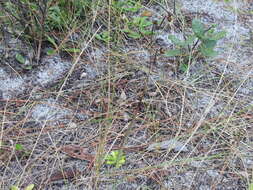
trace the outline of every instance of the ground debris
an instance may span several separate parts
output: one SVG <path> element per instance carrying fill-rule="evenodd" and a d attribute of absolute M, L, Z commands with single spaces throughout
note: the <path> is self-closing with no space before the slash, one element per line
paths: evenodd
<path fill-rule="evenodd" d="M 183 145 L 185 144 L 181 142 L 174 139 L 170 139 L 172 140 L 163 141 L 158 143 L 154 143 L 148 146 L 147 150 L 150 151 L 161 150 L 161 149 L 165 150 L 167 149 L 171 149 L 177 152 L 181 151 L 182 152 L 187 152 L 189 151 L 187 147 Z"/>

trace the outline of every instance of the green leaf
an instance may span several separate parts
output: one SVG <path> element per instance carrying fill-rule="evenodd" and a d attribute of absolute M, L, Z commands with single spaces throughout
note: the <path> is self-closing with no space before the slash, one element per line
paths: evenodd
<path fill-rule="evenodd" d="M 48 41 L 56 48 L 57 48 L 57 45 L 54 39 L 47 35 L 46 36 Z"/>
<path fill-rule="evenodd" d="M 35 3 L 31 3 L 30 6 L 31 10 L 36 11 L 38 10 L 38 8 L 36 4 Z"/>
<path fill-rule="evenodd" d="M 248 189 L 250 190 L 253 190 L 253 181 L 252 184 L 251 182 Z"/>
<path fill-rule="evenodd" d="M 131 31 L 128 33 L 127 34 L 128 36 L 135 39 L 138 39 L 142 37 L 142 35 L 137 32 Z"/>
<path fill-rule="evenodd" d="M 201 54 L 207 57 L 213 57 L 218 55 L 218 53 L 211 48 L 206 48 L 202 46 L 200 48 L 200 52 L 203 53 Z"/>
<path fill-rule="evenodd" d="M 96 34 L 95 37 L 96 38 L 99 40 L 103 41 L 103 39 L 101 35 L 102 34 Z"/>
<path fill-rule="evenodd" d="M 33 189 L 35 185 L 33 184 L 28 185 L 25 189 L 26 190 L 33 190 Z"/>
<path fill-rule="evenodd" d="M 187 64 L 183 63 L 185 64 L 180 64 L 179 70 L 185 73 L 185 71 L 186 73 L 189 68 L 188 64 Z"/>
<path fill-rule="evenodd" d="M 152 22 L 147 20 L 147 17 L 141 17 L 140 22 L 140 27 L 144 27 L 151 26 L 153 23 Z"/>
<path fill-rule="evenodd" d="M 48 49 L 47 51 L 47 55 L 53 55 L 57 52 L 53 49 Z"/>
<path fill-rule="evenodd" d="M 202 48 L 212 49 L 216 46 L 217 42 L 218 41 L 212 40 L 206 40 L 202 41 L 201 47 L 202 46 L 204 47 Z"/>
<path fill-rule="evenodd" d="M 14 186 L 11 186 L 10 190 L 20 190 L 17 186 L 13 185 Z"/>
<path fill-rule="evenodd" d="M 26 70 L 31 70 L 33 68 L 32 65 L 28 65 L 24 67 Z"/>
<path fill-rule="evenodd" d="M 165 55 L 170 57 L 174 56 L 178 56 L 182 54 L 181 50 L 179 49 L 175 49 L 173 50 L 169 50 L 165 52 Z"/>
<path fill-rule="evenodd" d="M 22 145 L 20 144 L 16 144 L 15 147 L 16 150 L 19 151 L 23 150 L 24 149 Z"/>
<path fill-rule="evenodd" d="M 79 53 L 82 51 L 80 49 L 76 48 L 64 48 L 64 50 L 70 53 Z"/>
<path fill-rule="evenodd" d="M 204 26 L 199 20 L 195 19 L 193 19 L 192 24 L 192 29 L 194 33 L 198 38 L 202 38 L 204 35 Z"/>
<path fill-rule="evenodd" d="M 107 42 L 112 39 L 110 38 L 109 33 L 108 31 L 107 31 L 105 31 L 99 34 L 96 34 L 95 37 L 99 40 L 106 42 Z"/>
<path fill-rule="evenodd" d="M 169 41 L 170 39 L 172 43 L 178 46 L 184 47 L 188 47 L 186 46 L 190 45 L 195 41 L 196 37 L 193 35 L 190 36 L 184 41 L 179 40 L 178 38 L 173 35 L 169 35 L 168 37 Z"/>
<path fill-rule="evenodd" d="M 21 54 L 17 53 L 15 57 L 18 62 L 22 64 L 25 64 L 26 59 L 25 61 L 25 59 Z"/>

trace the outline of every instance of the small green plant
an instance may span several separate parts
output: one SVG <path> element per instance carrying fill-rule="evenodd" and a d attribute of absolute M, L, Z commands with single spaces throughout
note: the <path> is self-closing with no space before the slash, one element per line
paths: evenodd
<path fill-rule="evenodd" d="M 90 3 L 89 1 L 85 0 L 79 1 L 81 0 L 60 0 L 56 2 L 58 3 L 53 3 L 53 1 L 49 1 L 48 5 L 49 5 L 47 12 L 46 26 L 48 27 L 48 30 L 56 29 L 58 30 L 62 29 L 66 29 L 70 26 L 72 26 L 75 22 L 84 17 L 85 17 L 85 9 Z"/>
<path fill-rule="evenodd" d="M 192 55 L 192 51 L 195 55 L 200 54 L 204 57 L 213 57 L 217 55 L 218 54 L 214 49 L 217 43 L 217 41 L 225 37 L 226 33 L 225 31 L 217 32 L 215 30 L 215 25 L 211 26 L 209 29 L 205 29 L 204 24 L 199 21 L 200 20 L 194 19 L 192 22 L 192 28 L 193 34 L 191 34 L 185 37 L 185 40 L 181 40 L 177 38 L 177 37 L 173 35 L 169 35 L 168 37 L 175 46 L 176 48 L 172 50 L 170 50 L 166 52 L 166 56 L 177 56 L 188 57 Z M 186 65 L 180 67 L 184 69 L 182 70 L 187 70 Z"/>
<path fill-rule="evenodd" d="M 25 149 L 24 148 L 21 144 L 15 144 L 15 148 L 17 151 L 21 151 Z"/>
<path fill-rule="evenodd" d="M 106 163 L 106 164 L 113 165 L 117 168 L 121 167 L 125 162 L 126 160 L 126 158 L 123 152 L 121 151 L 123 150 L 116 150 L 114 151 L 113 151 L 108 155 L 105 157 Z"/>
<path fill-rule="evenodd" d="M 83 24 L 83 20 L 89 16 L 89 11 L 93 1 L 87 0 L 60 0 L 56 1 L 52 0 L 43 0 L 39 1 L 29 0 L 11 0 L 7 1 L 0 2 L 0 7 L 4 14 L 9 16 L 4 18 L 4 23 L 10 25 L 13 30 L 13 34 L 20 36 L 20 33 L 24 40 L 34 43 L 37 47 L 39 51 L 46 40 L 52 44 L 52 39 L 57 35 L 57 42 L 62 41 L 66 36 L 66 32 Z M 65 39 L 61 45 L 60 49 L 55 47 L 57 43 L 53 44 L 54 48 L 58 50 L 62 50 L 69 53 L 75 53 L 81 51 L 77 48 L 69 47 L 63 45 L 73 41 Z M 24 63 L 24 59 L 19 55 L 17 55 L 16 58 L 19 63 Z M 39 52 L 37 58 L 39 61 L 40 54 Z M 53 50 L 49 54 L 55 53 Z"/>
<path fill-rule="evenodd" d="M 153 23 L 147 19 L 149 17 L 142 16 L 144 17 L 139 16 L 141 17 L 135 17 L 132 22 L 127 22 L 125 29 L 121 30 L 125 33 L 130 37 L 136 39 L 138 39 L 142 37 L 147 35 L 151 35 L 152 33 L 152 31 L 148 29 Z"/>
<path fill-rule="evenodd" d="M 109 32 L 108 31 L 104 31 L 102 32 L 98 34 L 97 33 L 95 37 L 99 40 L 103 41 L 104 42 L 108 42 L 112 40 L 113 39 L 109 36 Z"/>
<path fill-rule="evenodd" d="M 26 186 L 24 190 L 34 190 L 32 189 L 36 186 L 33 184 L 28 185 L 27 188 Z M 12 186 L 11 186 L 10 190 L 20 190 L 20 188 L 18 186 L 14 185 Z"/>
<path fill-rule="evenodd" d="M 141 2 L 129 0 L 124 0 L 126 1 L 113 1 L 113 4 L 112 5 L 118 12 L 123 13 L 130 12 L 134 13 L 140 10 L 141 7 L 142 9 L 142 5 L 139 3 Z"/>
<path fill-rule="evenodd" d="M 18 153 L 18 158 L 21 159 L 29 157 L 29 156 L 31 152 L 25 148 L 22 144 L 15 144 L 13 148 L 15 149 L 16 153 Z"/>

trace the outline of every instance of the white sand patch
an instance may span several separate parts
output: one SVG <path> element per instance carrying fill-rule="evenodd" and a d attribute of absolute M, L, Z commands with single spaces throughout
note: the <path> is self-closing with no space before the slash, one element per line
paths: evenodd
<path fill-rule="evenodd" d="M 50 99 L 45 103 L 39 104 L 35 106 L 32 110 L 32 112 L 31 116 L 37 121 L 58 121 L 61 119 L 62 119 L 67 116 L 71 116 L 72 114 L 70 110 L 66 109 L 63 108 L 58 105 L 55 101 L 55 100 Z"/>
<path fill-rule="evenodd" d="M 40 68 L 40 71 L 36 73 L 36 75 L 34 77 L 36 81 L 35 83 L 39 84 L 43 86 L 44 86 L 61 78 L 64 74 L 70 68 L 71 64 L 70 62 L 66 62 L 61 59 L 57 57 L 55 57 L 53 58 L 45 59 L 44 62 L 49 62 L 49 64 L 46 64 L 44 67 Z"/>
<path fill-rule="evenodd" d="M 221 19 L 225 21 L 233 21 L 235 18 L 234 14 L 230 11 L 226 9 L 225 8 L 225 3 L 221 1 L 222 2 L 218 2 L 213 0 L 181 0 L 180 3 L 182 9 L 190 12 L 207 13 L 212 16 L 214 16 L 218 19 Z M 235 6 L 240 6 L 236 4 Z"/>
<path fill-rule="evenodd" d="M 16 95 L 19 94 L 25 90 L 25 80 L 19 77 L 20 78 L 11 78 L 4 70 L 0 68 L 0 90 L 2 93 L 2 98 L 4 99 L 8 99 L 12 98 Z"/>

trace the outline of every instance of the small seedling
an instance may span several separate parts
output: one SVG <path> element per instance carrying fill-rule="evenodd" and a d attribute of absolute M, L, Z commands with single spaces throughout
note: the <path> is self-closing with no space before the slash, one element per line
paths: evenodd
<path fill-rule="evenodd" d="M 188 51 L 188 46 L 192 46 L 191 50 L 194 50 L 194 48 L 198 47 L 198 52 L 200 52 L 203 56 L 207 57 L 211 57 L 217 55 L 217 53 L 214 49 L 217 43 L 217 41 L 225 37 L 226 33 L 225 31 L 217 32 L 215 32 L 214 27 L 213 25 L 209 30 L 205 30 L 204 26 L 199 20 L 195 19 L 192 22 L 192 28 L 193 34 L 188 36 L 185 40 L 181 40 L 176 37 L 173 35 L 169 35 L 168 37 L 171 41 L 177 48 L 176 49 L 167 51 L 165 55 L 170 56 L 188 55 L 191 53 L 186 51 Z"/>
<path fill-rule="evenodd" d="M 213 57 L 217 55 L 219 53 L 214 50 L 214 49 L 217 43 L 217 41 L 225 37 L 226 33 L 225 31 L 217 32 L 215 30 L 215 25 L 211 26 L 210 28 L 206 30 L 203 24 L 199 20 L 195 19 L 192 22 L 192 28 L 193 34 L 191 34 L 185 37 L 185 40 L 181 40 L 177 38 L 177 37 L 173 35 L 169 35 L 168 37 L 175 46 L 176 48 L 172 50 L 167 51 L 165 55 L 168 56 L 175 56 L 188 57 L 192 54 L 191 53 L 195 51 L 195 55 L 200 54 L 204 57 Z M 185 66 L 183 66 L 184 70 L 187 70 Z"/>
<path fill-rule="evenodd" d="M 14 148 L 16 151 L 17 152 L 21 154 L 18 154 L 20 158 L 24 158 L 29 156 L 30 155 L 30 151 L 27 150 L 23 145 L 19 144 L 15 144 L 14 147 Z"/>
<path fill-rule="evenodd" d="M 218 54 L 214 49 L 217 43 L 217 41 L 225 37 L 226 36 L 226 32 L 224 31 L 219 32 L 215 32 L 214 27 L 215 29 L 215 25 L 211 26 L 208 30 L 205 30 L 204 26 L 199 20 L 195 19 L 192 22 L 192 29 L 195 35 L 201 43 L 199 47 L 199 51 L 201 52 L 203 56 L 210 57 L 215 56 Z"/>
<path fill-rule="evenodd" d="M 126 158 L 124 154 L 121 150 L 114 150 L 116 151 L 112 151 L 109 155 L 106 156 L 105 161 L 106 159 L 106 164 L 113 165 L 117 168 L 121 167 L 125 162 L 126 160 Z"/>

